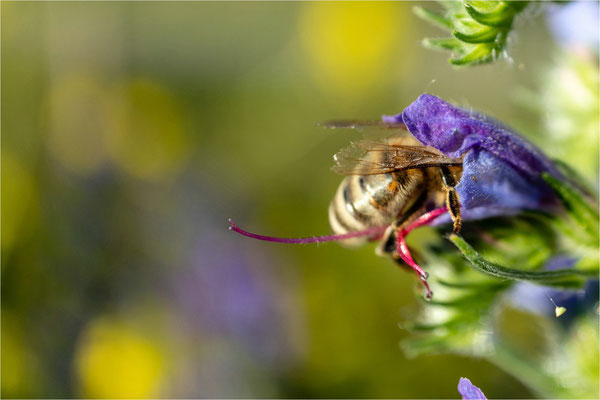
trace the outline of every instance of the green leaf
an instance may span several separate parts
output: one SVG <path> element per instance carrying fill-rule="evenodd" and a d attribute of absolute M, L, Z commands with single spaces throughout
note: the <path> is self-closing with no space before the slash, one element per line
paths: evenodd
<path fill-rule="evenodd" d="M 453 234 L 449 239 L 455 245 L 474 268 L 485 274 L 505 279 L 529 281 L 536 283 L 553 286 L 573 287 L 583 284 L 586 278 L 592 278 L 598 276 L 598 269 L 583 270 L 573 269 L 562 269 L 539 271 L 530 271 L 511 268 L 497 264 L 485 259 L 481 256 L 460 236 Z"/>

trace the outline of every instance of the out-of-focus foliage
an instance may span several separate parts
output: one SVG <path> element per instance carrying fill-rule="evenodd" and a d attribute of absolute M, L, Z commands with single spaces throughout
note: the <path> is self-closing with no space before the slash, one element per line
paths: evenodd
<path fill-rule="evenodd" d="M 598 64 L 593 52 L 585 51 L 578 47 L 573 47 L 576 51 L 571 53 L 563 49 L 554 58 L 555 62 L 548 67 L 538 80 L 542 86 L 539 91 L 523 88 L 517 91 L 516 96 L 519 102 L 525 107 L 544 116 L 539 130 L 549 139 L 547 150 L 552 156 L 569 165 L 578 176 L 578 180 L 588 187 L 593 186 L 597 191 L 599 156 L 589 149 L 598 148 L 599 143 L 598 126 L 600 108 L 599 99 L 599 73 Z"/>
<path fill-rule="evenodd" d="M 452 51 L 452 57 L 448 60 L 451 64 L 459 66 L 480 64 L 492 62 L 504 55 L 508 36 L 513 27 L 515 17 L 528 5 L 529 1 L 490 1 L 457 0 L 453 1 L 438 1 L 445 9 L 442 15 L 422 7 L 415 7 L 415 13 L 421 18 L 451 32 L 453 38 L 428 38 L 423 41 L 425 47 Z"/>

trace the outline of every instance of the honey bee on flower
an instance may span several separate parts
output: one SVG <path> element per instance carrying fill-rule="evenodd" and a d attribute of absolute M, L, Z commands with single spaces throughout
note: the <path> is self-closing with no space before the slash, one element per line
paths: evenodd
<path fill-rule="evenodd" d="M 339 187 L 329 208 L 329 219 L 334 235 L 316 237 L 289 239 L 257 235 L 243 230 L 230 221 L 231 229 L 244 235 L 258 239 L 283 243 L 313 243 L 337 241 L 347 245 L 359 245 L 367 241 L 380 241 L 376 254 L 389 256 L 403 266 L 409 265 L 419 276 L 427 290 L 426 298 L 431 298 L 432 294 L 427 282 L 428 274 L 414 261 L 404 239 L 413 230 L 421 226 L 451 223 L 453 233 L 459 233 L 463 221 L 518 214 L 524 210 L 540 210 L 551 211 L 557 208 L 559 203 L 552 189 L 542 178 L 542 172 L 562 179 L 554 164 L 537 148 L 510 129 L 490 117 L 456 107 L 433 95 L 423 94 L 400 114 L 384 117 L 377 125 L 393 129 L 394 135 L 380 141 L 358 141 L 335 155 L 333 170 L 346 176 Z M 333 127 L 345 124 L 333 123 Z"/>

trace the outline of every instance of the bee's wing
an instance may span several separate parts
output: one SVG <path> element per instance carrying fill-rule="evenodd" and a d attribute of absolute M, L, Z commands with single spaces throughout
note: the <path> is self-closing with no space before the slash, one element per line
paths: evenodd
<path fill-rule="evenodd" d="M 366 128 L 391 129 L 395 130 L 400 129 L 406 130 L 407 129 L 405 125 L 401 123 L 389 123 L 379 120 L 372 121 L 366 120 L 330 120 L 318 124 L 318 125 L 326 128 L 335 129 L 353 129 L 360 130 Z"/>
<path fill-rule="evenodd" d="M 431 147 L 390 144 L 384 142 L 368 141 L 353 142 L 349 147 L 343 149 L 334 156 L 335 164 L 332 168 L 335 172 L 344 175 L 372 175 L 409 169 L 433 167 L 446 165 L 451 166 L 462 165 L 462 160 L 458 158 L 451 158 L 442 154 L 437 150 Z"/>
<path fill-rule="evenodd" d="M 319 126 L 331 129 L 356 131 L 362 133 L 363 139 L 376 140 L 381 140 L 387 137 L 392 136 L 406 134 L 408 133 L 407 129 L 404 124 L 388 123 L 382 121 L 354 120 L 331 120 L 319 124 Z"/>

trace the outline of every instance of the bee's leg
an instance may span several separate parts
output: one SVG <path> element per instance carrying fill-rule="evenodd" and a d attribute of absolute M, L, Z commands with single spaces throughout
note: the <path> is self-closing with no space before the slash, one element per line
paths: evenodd
<path fill-rule="evenodd" d="M 428 275 L 413 259 L 404 239 L 406 234 L 404 230 L 398 227 L 397 223 L 390 225 L 384 234 L 380 243 L 375 252 L 379 255 L 389 255 L 401 268 L 411 268 L 418 274 L 426 289 L 427 290 L 426 299 L 431 299 L 432 294 L 427 281 Z"/>
<path fill-rule="evenodd" d="M 381 241 L 376 249 L 376 254 L 380 256 L 388 256 L 402 268 L 411 270 L 411 267 L 403 261 L 402 257 L 398 254 L 396 246 L 397 234 L 397 230 L 394 225 L 390 225 L 384 234 Z"/>
<path fill-rule="evenodd" d="M 453 233 L 455 234 L 460 231 L 462 224 L 460 199 L 455 187 L 458 183 L 446 165 L 439 168 L 440 169 L 442 181 L 446 192 L 446 206 L 451 216 L 453 223 Z"/>
<path fill-rule="evenodd" d="M 424 285 L 427 290 L 426 299 L 431 299 L 433 294 L 427 282 L 428 275 L 413 259 L 406 243 L 405 238 L 411 231 L 421 226 L 428 225 L 435 219 L 448 211 L 446 207 L 440 207 L 442 208 L 435 209 L 424 214 L 406 226 L 402 227 L 391 225 L 395 228 L 396 242 L 396 250 L 395 254 L 413 269 L 420 277 Z"/>
<path fill-rule="evenodd" d="M 405 240 L 405 234 L 403 234 L 403 231 L 398 231 L 396 239 L 397 255 L 416 272 L 419 276 L 421 280 L 427 291 L 425 297 L 428 301 L 432 298 L 433 294 L 431 290 L 427 281 L 429 274 L 420 267 L 413 259 L 411 255 Z"/>
<path fill-rule="evenodd" d="M 381 239 L 375 250 L 376 255 L 381 256 L 386 256 L 392 254 L 392 256 L 395 250 L 396 250 L 395 245 L 395 234 L 396 228 L 394 224 L 390 224 L 392 225 L 388 226 L 381 238 Z"/>

